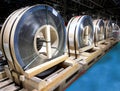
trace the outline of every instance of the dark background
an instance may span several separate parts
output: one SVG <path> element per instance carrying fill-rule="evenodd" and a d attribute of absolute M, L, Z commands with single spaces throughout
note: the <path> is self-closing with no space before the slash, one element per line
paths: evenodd
<path fill-rule="evenodd" d="M 69 20 L 72 16 L 88 14 L 88 15 L 92 16 L 93 19 L 100 18 L 104 19 L 104 20 L 108 19 L 112 19 L 112 21 L 116 23 L 120 26 L 120 0 L 0 0 L 0 24 L 2 25 L 5 20 L 9 15 L 11 13 L 15 10 L 20 8 L 22 7 L 38 4 L 47 4 L 54 7 L 59 12 L 60 12 L 63 17 L 65 21 L 66 22 L 70 21 Z"/>

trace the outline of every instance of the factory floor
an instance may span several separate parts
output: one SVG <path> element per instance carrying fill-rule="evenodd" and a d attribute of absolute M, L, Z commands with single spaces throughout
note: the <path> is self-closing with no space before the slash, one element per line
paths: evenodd
<path fill-rule="evenodd" d="M 88 70 L 87 72 L 80 77 L 67 88 L 66 91 L 120 91 L 120 43 L 117 44 L 108 52 L 95 64 L 89 69 Z"/>

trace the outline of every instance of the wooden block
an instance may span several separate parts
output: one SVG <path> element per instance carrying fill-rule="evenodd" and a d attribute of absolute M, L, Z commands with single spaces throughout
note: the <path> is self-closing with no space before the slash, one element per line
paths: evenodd
<path fill-rule="evenodd" d="M 72 56 L 70 57 L 62 63 L 65 65 L 68 66 L 72 66 L 76 64 L 75 57 Z"/>
<path fill-rule="evenodd" d="M 47 83 L 46 82 L 46 81 L 36 77 L 31 77 L 33 78 L 28 79 L 30 78 L 26 78 L 25 81 L 23 81 L 24 88 L 28 90 L 29 91 L 35 90 L 35 89 L 39 90 L 44 87 L 45 87 Z"/>
<path fill-rule="evenodd" d="M 64 61 L 68 58 L 68 55 L 63 55 L 61 56 L 56 58 L 52 60 L 40 65 L 25 71 L 25 75 L 27 78 L 31 78 L 36 75 L 54 66 Z"/>

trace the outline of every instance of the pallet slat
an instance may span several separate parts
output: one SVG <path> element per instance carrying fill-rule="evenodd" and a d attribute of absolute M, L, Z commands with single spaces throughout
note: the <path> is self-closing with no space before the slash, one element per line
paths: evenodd
<path fill-rule="evenodd" d="M 1 91 L 14 91 L 20 87 L 16 86 L 15 86 L 14 82 L 13 84 L 11 84 L 1 89 L 0 90 Z"/>

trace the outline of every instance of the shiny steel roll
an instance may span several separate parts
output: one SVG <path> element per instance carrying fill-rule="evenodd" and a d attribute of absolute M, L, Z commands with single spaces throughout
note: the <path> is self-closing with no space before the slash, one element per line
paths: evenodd
<path fill-rule="evenodd" d="M 113 30 L 112 34 L 114 38 L 119 39 L 120 37 L 120 29 L 118 25 L 114 23 L 112 23 Z"/>
<path fill-rule="evenodd" d="M 109 38 L 112 37 L 112 24 L 111 20 L 106 20 L 105 23 L 105 38 Z"/>
<path fill-rule="evenodd" d="M 102 19 L 98 19 L 93 21 L 94 27 L 94 36 L 95 42 L 97 42 L 103 40 L 104 40 L 105 36 L 105 32 L 104 21 Z"/>
<path fill-rule="evenodd" d="M 114 31 L 118 31 L 120 29 L 118 25 L 114 23 L 112 23 L 113 32 Z"/>
<path fill-rule="evenodd" d="M 5 22 L 3 27 L 2 28 L 2 34 L 1 32 L 2 37 L 1 38 L 2 48 L 4 52 L 4 53 L 9 61 L 13 61 L 12 62 L 14 66 L 14 62 L 15 63 L 23 69 L 28 69 L 44 63 L 54 58 L 64 54 L 65 42 L 66 36 L 64 22 L 62 18 L 58 12 L 56 12 L 56 10 L 49 6 L 45 5 L 34 5 L 36 6 L 27 7 L 16 11 L 9 16 Z"/>
<path fill-rule="evenodd" d="M 85 16 L 80 16 L 72 17 L 67 26 L 67 40 L 69 41 L 68 44 L 68 46 L 71 47 L 69 48 L 73 50 L 74 49 L 79 49 L 86 46 L 92 45 L 94 42 L 94 33 L 92 20 L 90 16 L 84 15 Z"/>

